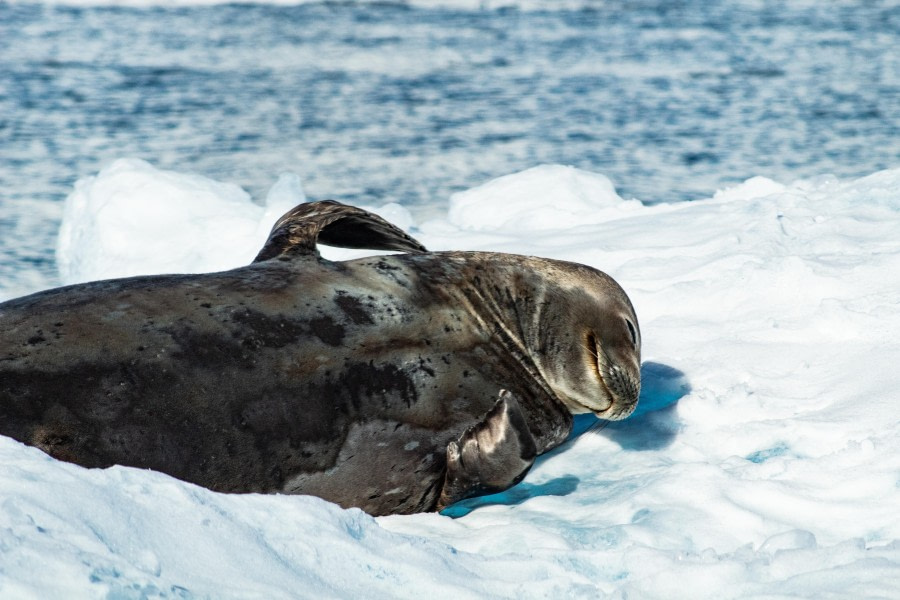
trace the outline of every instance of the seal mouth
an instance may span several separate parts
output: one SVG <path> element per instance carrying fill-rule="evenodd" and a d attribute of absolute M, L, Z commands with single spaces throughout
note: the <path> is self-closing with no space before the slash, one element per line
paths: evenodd
<path fill-rule="evenodd" d="M 608 386 L 603 374 L 604 370 L 607 366 L 607 360 L 600 347 L 597 339 L 593 332 L 589 332 L 586 337 L 587 347 L 588 347 L 591 364 L 600 384 L 603 397 L 607 404 L 606 408 L 599 410 L 589 406 L 584 406 L 597 416 L 603 418 L 606 413 L 612 409 L 615 403 L 615 396 Z"/>
<path fill-rule="evenodd" d="M 596 337 L 593 333 L 589 333 L 587 338 L 592 364 L 599 381 L 603 397 L 607 404 L 605 408 L 598 410 L 591 407 L 587 407 L 596 417 L 608 420 L 620 420 L 631 414 L 636 406 L 637 396 L 637 390 L 630 379 L 619 366 L 610 364 L 610 360 L 600 347 Z"/>

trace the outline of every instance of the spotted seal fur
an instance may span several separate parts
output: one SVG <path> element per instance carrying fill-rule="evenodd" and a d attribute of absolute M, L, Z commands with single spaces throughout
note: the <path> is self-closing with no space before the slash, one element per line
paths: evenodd
<path fill-rule="evenodd" d="M 488 252 L 427 252 L 419 242 L 374 214 L 332 201 L 301 204 L 280 219 L 253 264 L 216 274 L 145 276 L 94 282 L 49 290 L 0 304 L 0 432 L 62 459 L 87 467 L 122 465 L 153 469 L 218 491 L 311 494 L 377 515 L 438 510 L 466 497 L 500 491 L 522 480 L 537 456 L 561 444 L 572 430 L 572 414 L 591 412 L 607 420 L 630 415 L 640 394 L 640 332 L 633 308 L 623 289 L 607 275 L 584 265 L 540 258 Z M 400 252 L 341 262 L 324 260 L 316 243 Z"/>

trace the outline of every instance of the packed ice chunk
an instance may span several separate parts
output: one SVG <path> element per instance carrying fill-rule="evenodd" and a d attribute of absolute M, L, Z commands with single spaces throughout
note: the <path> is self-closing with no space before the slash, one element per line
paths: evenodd
<path fill-rule="evenodd" d="M 448 221 L 455 226 L 469 231 L 502 230 L 529 231 L 558 230 L 606 221 L 642 206 L 637 200 L 626 201 L 619 197 L 610 179 L 603 175 L 561 165 L 540 165 L 522 172 L 500 177 L 475 188 L 455 194 L 450 198 Z"/>

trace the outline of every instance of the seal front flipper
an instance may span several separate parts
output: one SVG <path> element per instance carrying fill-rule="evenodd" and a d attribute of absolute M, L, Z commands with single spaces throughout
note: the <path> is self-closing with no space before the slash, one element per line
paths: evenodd
<path fill-rule="evenodd" d="M 389 250 L 418 253 L 427 251 L 423 245 L 397 227 L 378 216 L 367 211 L 331 200 L 300 204 L 286 213 L 275 223 L 267 241 L 253 262 L 259 262 L 281 256 L 316 255 L 316 243 L 340 247 L 360 249 Z"/>
<path fill-rule="evenodd" d="M 516 397 L 504 389 L 499 395 L 499 399 L 482 421 L 466 430 L 457 441 L 450 442 L 447 447 L 447 466 L 443 487 L 436 507 L 438 511 L 458 501 L 473 496 L 500 492 L 520 482 L 531 467 L 537 454 L 537 447 L 528 427 Z"/>

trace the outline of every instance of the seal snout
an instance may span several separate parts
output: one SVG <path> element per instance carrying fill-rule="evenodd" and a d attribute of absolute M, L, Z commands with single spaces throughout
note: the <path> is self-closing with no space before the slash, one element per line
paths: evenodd
<path fill-rule="evenodd" d="M 636 378 L 631 372 L 616 361 L 606 352 L 595 336 L 589 335 L 589 342 L 593 342 L 594 351 L 591 355 L 593 359 L 593 365 L 600 383 L 603 394 L 608 404 L 603 410 L 592 410 L 598 417 L 609 420 L 617 420 L 625 418 L 632 413 L 638 401 L 640 390 L 640 381 L 639 374 Z"/>
<path fill-rule="evenodd" d="M 612 365 L 605 369 L 602 379 L 607 389 L 611 394 L 613 402 L 607 414 L 604 418 L 613 420 L 625 418 L 632 413 L 638 401 L 640 390 L 640 382 L 628 374 L 626 370 L 618 365 Z"/>

